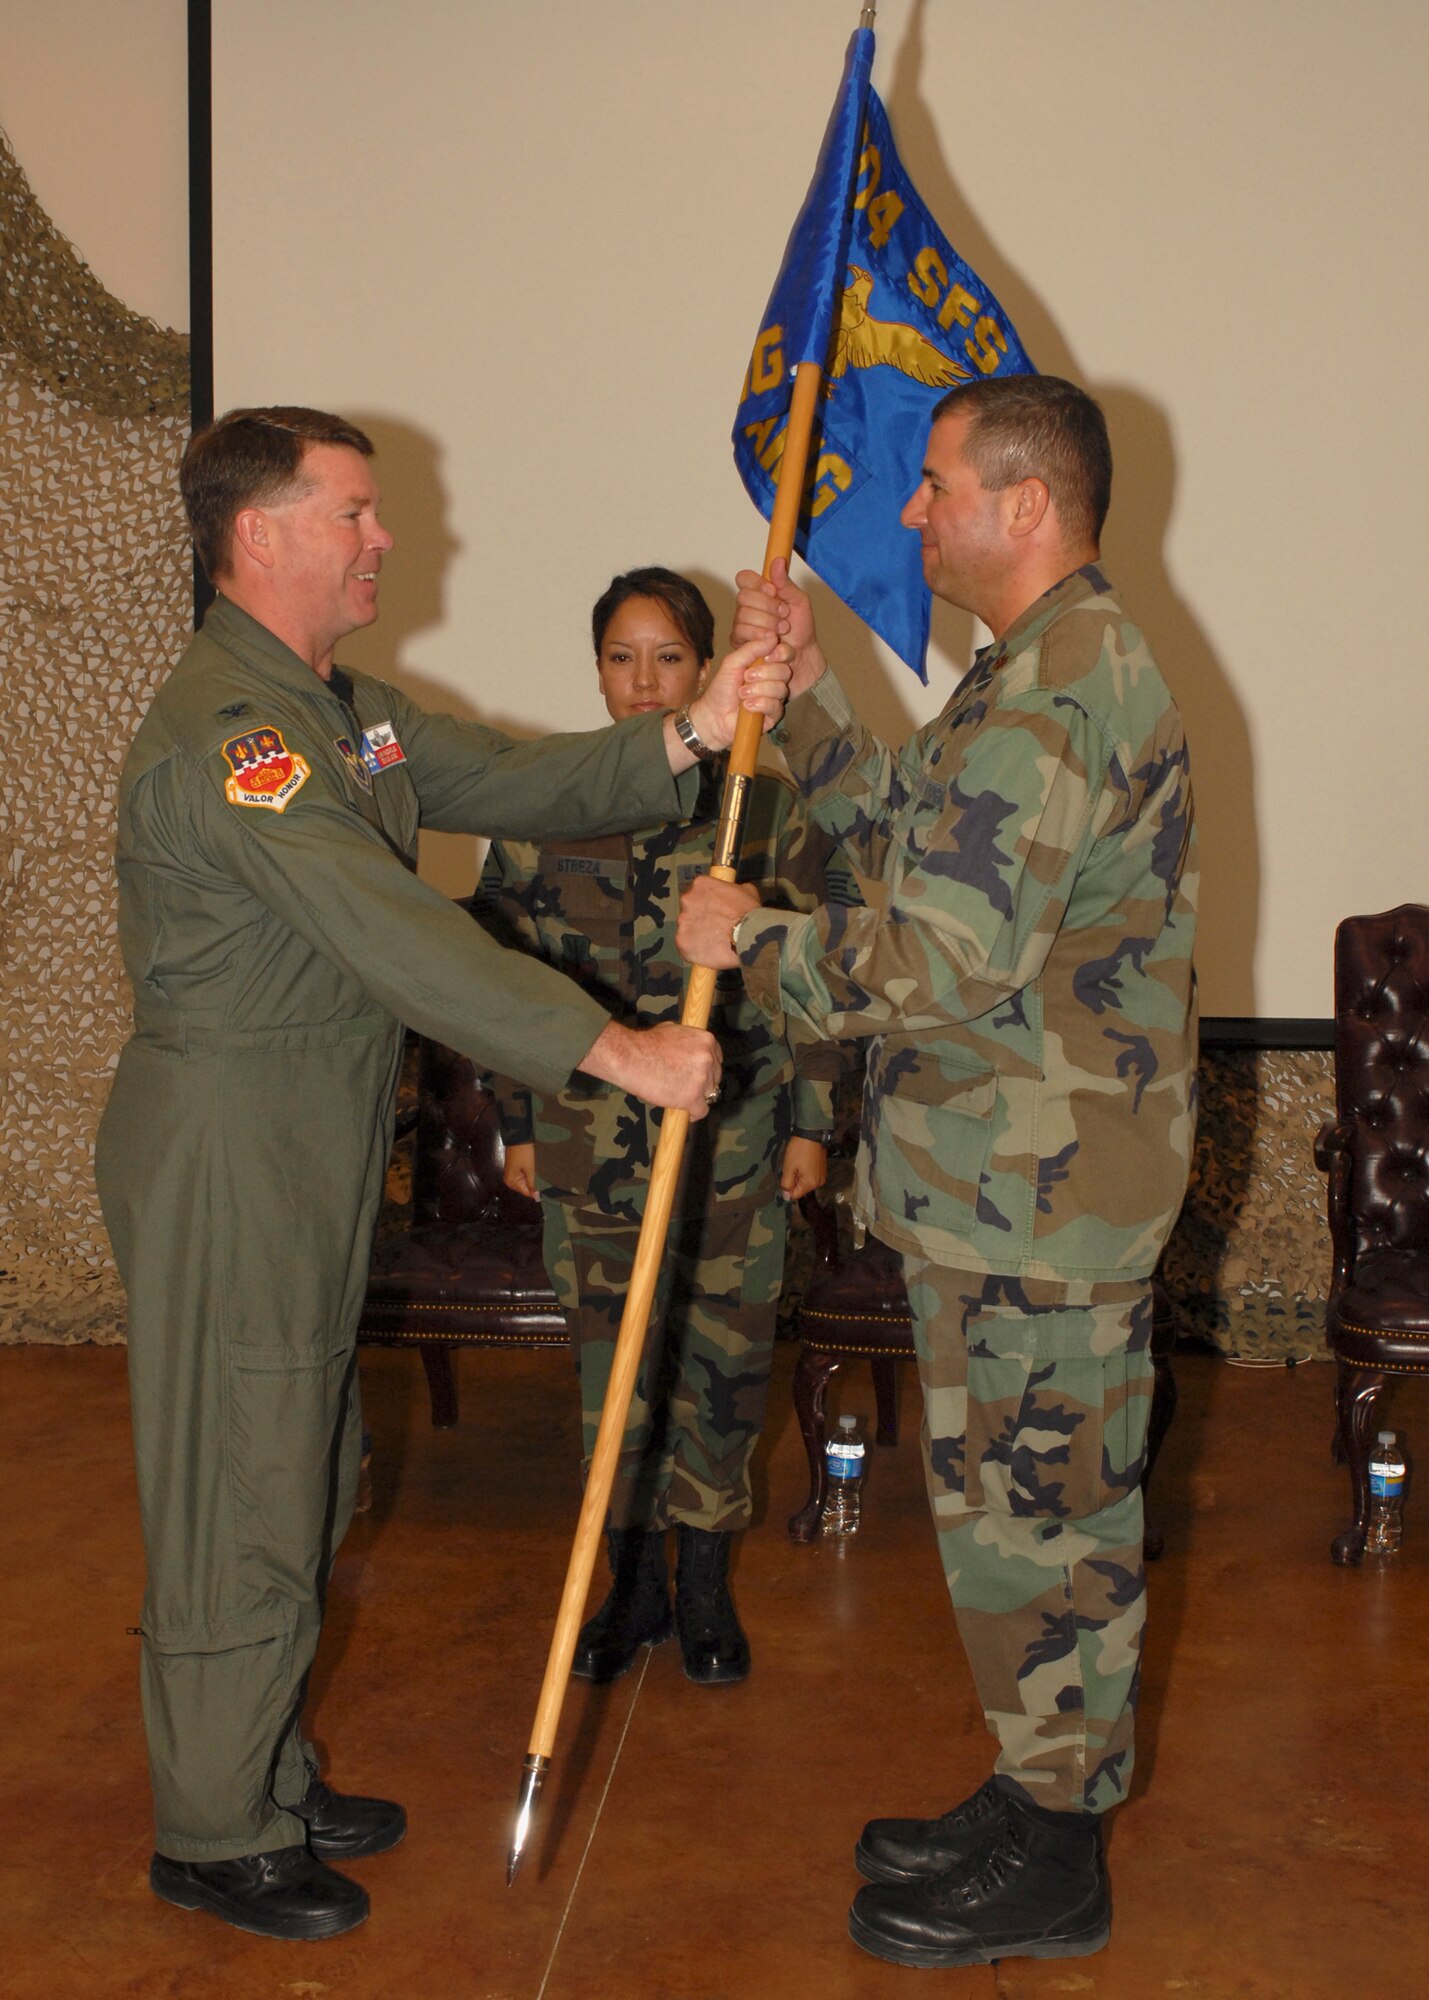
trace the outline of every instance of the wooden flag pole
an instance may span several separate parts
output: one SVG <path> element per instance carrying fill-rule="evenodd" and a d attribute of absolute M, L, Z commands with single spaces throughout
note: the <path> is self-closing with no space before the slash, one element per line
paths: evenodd
<path fill-rule="evenodd" d="M 534 1806 L 549 1766 L 637 1374 L 667 1236 L 689 1123 L 687 1111 L 665 1110 L 612 1367 L 521 1781 L 516 1822 L 507 1865 L 507 1884 L 512 1884 L 527 1840 Z M 805 362 L 797 367 L 765 554 L 764 575 L 768 577 L 774 560 L 791 556 L 822 372 L 819 363 Z M 735 882 L 745 808 L 758 757 L 764 719 L 756 712 L 741 709 L 730 755 L 711 875 L 723 881 Z M 711 1016 L 716 975 L 712 968 L 692 967 L 681 1014 L 682 1025 L 704 1030 Z"/>

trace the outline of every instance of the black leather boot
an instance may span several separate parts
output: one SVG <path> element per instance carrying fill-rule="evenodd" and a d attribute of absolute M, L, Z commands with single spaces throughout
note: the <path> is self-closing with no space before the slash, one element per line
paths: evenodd
<path fill-rule="evenodd" d="M 610 1682 L 628 1671 L 641 1645 L 659 1645 L 674 1635 L 665 1553 L 665 1531 L 633 1528 L 606 1531 L 613 1584 L 604 1601 L 579 1632 L 572 1668 L 573 1675 L 597 1682 Z"/>
<path fill-rule="evenodd" d="M 855 1849 L 855 1864 L 870 1883 L 911 1883 L 962 1868 L 1001 1833 L 1007 1813 L 1007 1797 L 995 1779 L 989 1779 L 975 1794 L 940 1816 L 928 1819 L 884 1818 L 867 1823 Z"/>
<path fill-rule="evenodd" d="M 868 1952 L 896 1963 L 943 1968 L 991 1962 L 1006 1957 L 1054 1958 L 1087 1955 L 1105 1946 L 1110 1933 L 1110 1903 L 1100 1816 L 1084 1813 L 1055 1813 L 1036 1805 L 1006 1780 L 995 1781 L 1007 1804 L 1002 1831 L 963 1867 L 925 1880 L 865 1886 L 856 1896 L 850 1915 L 850 1936 Z"/>
<path fill-rule="evenodd" d="M 398 1803 L 377 1798 L 338 1793 L 315 1775 L 301 1801 L 288 1809 L 307 1824 L 309 1850 L 321 1860 L 360 1858 L 387 1851 L 401 1842 L 407 1830 L 406 1812 Z"/>
<path fill-rule="evenodd" d="M 281 1940 L 314 1940 L 340 1935 L 361 1923 L 369 1913 L 368 1893 L 358 1884 L 334 1871 L 302 1846 L 210 1863 L 183 1862 L 155 1853 L 151 1859 L 150 1884 L 155 1894 L 182 1909 L 205 1909 L 238 1929 Z"/>
<path fill-rule="evenodd" d="M 727 1575 L 733 1537 L 729 1532 L 703 1530 L 680 1523 L 677 1528 L 677 1560 L 675 1614 L 686 1676 L 697 1684 L 714 1685 L 739 1682 L 748 1676 L 751 1663 L 749 1645 L 738 1618 L 728 1586 Z"/>

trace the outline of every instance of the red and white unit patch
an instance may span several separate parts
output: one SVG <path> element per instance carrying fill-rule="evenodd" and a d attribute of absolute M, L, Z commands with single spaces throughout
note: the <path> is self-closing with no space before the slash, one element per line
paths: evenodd
<path fill-rule="evenodd" d="M 225 795 L 232 805 L 265 808 L 282 813 L 312 773 L 304 757 L 289 750 L 279 729 L 263 727 L 232 738 L 223 744 L 222 753 L 233 773 L 225 780 Z"/>

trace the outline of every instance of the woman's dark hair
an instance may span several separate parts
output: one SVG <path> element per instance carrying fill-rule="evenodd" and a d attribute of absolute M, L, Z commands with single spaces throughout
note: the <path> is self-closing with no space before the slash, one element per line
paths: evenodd
<path fill-rule="evenodd" d="M 708 662 L 714 654 L 714 617 L 699 588 L 688 579 L 660 566 L 649 566 L 615 576 L 592 610 L 592 633 L 595 652 L 598 660 L 608 625 L 617 610 L 630 598 L 648 598 L 660 603 L 702 664 Z"/>

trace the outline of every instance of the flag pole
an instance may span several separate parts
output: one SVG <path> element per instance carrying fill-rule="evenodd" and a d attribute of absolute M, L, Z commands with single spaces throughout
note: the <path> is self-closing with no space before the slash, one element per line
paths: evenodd
<path fill-rule="evenodd" d="M 536 1802 L 547 1775 L 651 1311 L 688 1132 L 689 1113 L 672 1109 L 664 1112 L 616 1348 L 519 1789 L 515 1823 L 505 1878 L 512 1885 L 528 1839 Z M 775 561 L 792 556 L 822 375 L 822 361 L 801 361 L 796 368 L 763 565 L 766 579 Z M 730 754 L 711 873 L 718 880 L 735 882 L 745 810 L 764 728 L 760 714 L 741 709 Z M 712 1010 L 716 973 L 698 965 L 689 974 L 681 1017 L 684 1026 L 705 1029 Z M 873 28 L 877 0 L 861 6 L 860 28 Z"/>
<path fill-rule="evenodd" d="M 547 1774 L 653 1302 L 689 1125 L 689 1113 L 673 1108 L 664 1112 L 615 1353 L 520 1785 L 515 1826 L 507 1862 L 507 1885 L 513 1882 L 526 1844 L 536 1800 Z M 791 556 L 822 372 L 820 363 L 804 362 L 797 369 L 764 562 L 766 578 L 774 560 Z M 718 880 L 735 882 L 743 818 L 763 730 L 759 713 L 741 709 L 730 755 L 711 874 Z M 710 967 L 691 967 L 681 1017 L 684 1026 L 706 1028 L 712 1008 L 716 974 Z"/>

